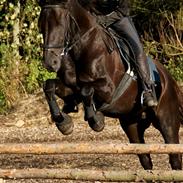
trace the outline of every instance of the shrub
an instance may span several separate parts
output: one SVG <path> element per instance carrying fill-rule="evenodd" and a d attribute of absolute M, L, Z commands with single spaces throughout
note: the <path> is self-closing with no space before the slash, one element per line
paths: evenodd
<path fill-rule="evenodd" d="M 154 58 L 158 58 L 159 61 L 164 64 L 171 73 L 175 79 L 179 81 L 183 81 L 183 63 L 182 65 L 183 57 L 183 4 L 182 0 L 177 0 L 173 1 L 169 0 L 168 1 L 162 0 L 152 0 L 154 1 L 146 0 L 148 1 L 140 0 L 134 0 L 132 8 L 132 13 L 134 16 L 134 20 L 138 31 L 143 38 L 143 40 L 146 52 Z"/>
<path fill-rule="evenodd" d="M 42 41 L 42 37 L 39 33 L 37 24 L 39 15 L 40 9 L 37 4 L 36 0 L 0 0 L 0 9 L 1 13 L 0 18 L 0 30 L 1 28 L 0 37 L 0 104 L 1 112 L 9 108 L 21 97 L 26 93 L 32 93 L 36 91 L 41 87 L 44 80 L 51 77 L 55 77 L 55 75 L 48 73 L 44 68 L 43 70 L 41 62 L 42 58 L 42 51 L 41 47 Z"/>

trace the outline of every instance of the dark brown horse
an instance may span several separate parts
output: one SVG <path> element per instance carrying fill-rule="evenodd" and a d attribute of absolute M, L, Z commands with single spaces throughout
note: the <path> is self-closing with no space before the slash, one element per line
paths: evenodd
<path fill-rule="evenodd" d="M 157 88 L 158 106 L 154 108 L 147 108 L 142 106 L 141 101 L 141 94 L 142 90 L 139 81 L 130 73 L 126 73 L 126 67 L 114 42 L 105 30 L 96 22 L 96 18 L 82 7 L 77 0 L 66 0 L 56 4 L 46 5 L 42 6 L 39 23 L 44 40 L 44 63 L 45 67 L 58 73 L 58 80 L 48 80 L 45 87 L 45 92 L 53 119 L 59 129 L 63 121 L 69 125 L 62 128 L 69 128 L 72 132 L 72 127 L 68 115 L 60 111 L 59 107 L 55 99 L 55 94 L 62 98 L 67 104 L 83 101 L 85 107 L 86 119 L 96 118 L 93 122 L 100 121 L 96 111 L 100 111 L 106 116 L 119 119 L 122 127 L 129 139 L 130 143 L 145 143 L 144 136 L 144 132 L 151 124 L 160 131 L 164 139 L 165 143 L 170 143 L 179 144 L 179 132 L 180 124 L 183 123 L 183 107 L 182 102 L 183 96 L 175 81 L 167 71 L 158 61 L 154 61 L 160 76 L 161 85 Z M 182 159 L 180 154 L 170 154 L 170 162 L 172 169 L 182 169 Z M 144 169 L 152 169 L 152 162 L 149 154 L 140 154 L 139 158 Z M 66 105 L 65 109 L 66 113 L 73 110 L 68 110 Z"/>

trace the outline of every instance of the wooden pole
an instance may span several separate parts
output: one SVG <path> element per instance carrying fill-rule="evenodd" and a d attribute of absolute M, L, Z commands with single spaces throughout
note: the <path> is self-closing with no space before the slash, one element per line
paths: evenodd
<path fill-rule="evenodd" d="M 72 180 L 93 181 L 103 181 L 112 182 L 110 181 L 117 182 L 130 182 L 134 181 L 138 182 L 143 181 L 148 181 L 152 180 L 157 181 L 183 181 L 183 171 L 176 171 L 178 170 L 170 171 L 163 171 L 159 170 L 149 171 L 144 170 L 132 171 L 104 171 L 100 170 L 74 169 L 41 169 L 33 168 L 31 169 L 12 169 L 14 170 L 8 169 L 0 169 L 0 177 L 4 179 L 67 179 Z"/>
<path fill-rule="evenodd" d="M 14 143 L 0 144 L 0 154 L 76 154 L 74 153 L 83 154 L 135 154 L 142 154 L 146 153 L 155 154 L 168 154 L 179 153 L 183 153 L 183 144 L 122 144 L 106 143 L 108 142 L 102 143 L 91 142 L 87 143 L 61 143 L 49 144 L 45 143 L 25 144 L 18 144 Z"/>
<path fill-rule="evenodd" d="M 0 183 L 5 183 L 5 180 L 4 179 L 0 179 Z"/>
<path fill-rule="evenodd" d="M 17 1 L 17 4 L 14 9 L 14 12 L 16 19 L 14 20 L 15 22 L 13 26 L 13 43 L 17 46 L 17 50 L 15 50 L 19 52 L 18 49 L 20 42 L 19 36 L 20 32 L 20 21 L 19 17 L 20 13 L 20 3 L 21 2 Z"/>

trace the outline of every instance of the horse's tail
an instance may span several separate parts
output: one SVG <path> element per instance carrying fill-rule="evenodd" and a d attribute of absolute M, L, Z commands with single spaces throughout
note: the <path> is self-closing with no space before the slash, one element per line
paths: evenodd
<path fill-rule="evenodd" d="M 181 89 L 178 85 L 176 85 L 177 87 L 177 92 L 180 105 L 179 104 L 179 109 L 181 117 L 181 122 L 183 125 L 183 93 Z"/>

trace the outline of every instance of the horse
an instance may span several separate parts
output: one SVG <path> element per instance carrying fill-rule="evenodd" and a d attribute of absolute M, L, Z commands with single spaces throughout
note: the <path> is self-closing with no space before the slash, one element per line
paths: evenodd
<path fill-rule="evenodd" d="M 56 123 L 57 127 L 61 129 L 59 125 L 63 122 L 69 124 L 69 128 L 72 129 L 73 125 L 70 125 L 69 110 L 65 113 L 60 110 L 55 98 L 55 94 L 62 98 L 65 102 L 68 98 L 68 103 L 76 101 L 76 104 L 82 102 L 85 107 L 86 119 L 95 118 L 94 122 L 103 121 L 102 115 L 114 118 L 118 118 L 121 126 L 128 138 L 130 143 L 145 143 L 144 134 L 145 130 L 152 124 L 155 128 L 159 130 L 166 144 L 179 144 L 179 133 L 180 125 L 183 124 L 183 95 L 175 80 L 161 63 L 157 60 L 152 61 L 157 69 L 160 81 L 157 85 L 156 90 L 158 102 L 157 107 L 150 108 L 142 105 L 142 88 L 138 76 L 131 71 L 127 73 L 127 65 L 113 39 L 109 34 L 97 21 L 96 17 L 89 12 L 76 0 L 64 0 L 49 4 L 41 5 L 42 8 L 39 19 L 39 26 L 43 35 L 44 42 L 44 46 L 43 55 L 44 53 L 43 65 L 49 70 L 57 72 L 58 79 L 48 81 L 44 89 L 53 119 Z M 178 170 L 182 169 L 182 159 L 181 154 L 169 154 L 169 161 L 172 169 Z M 150 154 L 138 154 L 141 165 L 145 169 L 151 170 L 153 166 L 151 159 Z M 100 130 L 104 128 L 99 122 Z"/>

